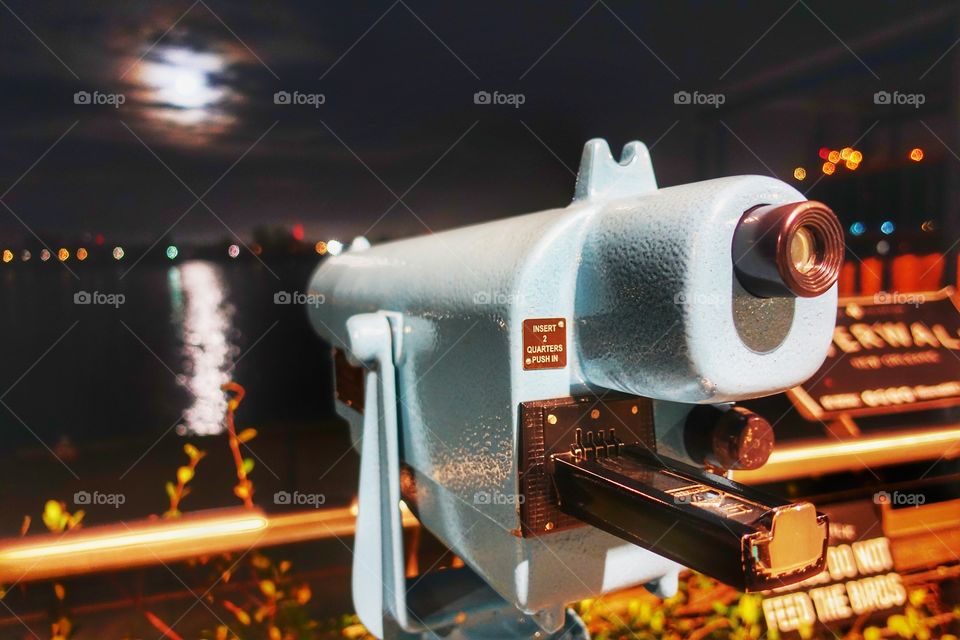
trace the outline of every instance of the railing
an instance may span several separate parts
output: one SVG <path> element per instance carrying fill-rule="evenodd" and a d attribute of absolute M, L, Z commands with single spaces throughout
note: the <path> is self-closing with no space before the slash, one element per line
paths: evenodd
<path fill-rule="evenodd" d="M 352 537 L 355 530 L 356 511 L 353 506 L 268 515 L 259 509 L 232 508 L 188 514 L 176 519 L 150 519 L 84 528 L 63 534 L 45 534 L 0 540 L 0 583 L 8 584 L 170 563 L 205 555 L 247 550 L 252 548 L 331 538 Z M 415 526 L 417 521 L 407 508 L 403 508 L 404 527 Z"/>

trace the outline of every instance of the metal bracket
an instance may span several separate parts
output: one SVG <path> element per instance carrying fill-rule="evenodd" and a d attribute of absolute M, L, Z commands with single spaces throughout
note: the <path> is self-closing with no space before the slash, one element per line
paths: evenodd
<path fill-rule="evenodd" d="M 581 520 L 562 512 L 552 480 L 554 455 L 570 453 L 576 457 L 614 456 L 620 452 L 623 443 L 640 443 L 652 449 L 656 448 L 652 403 L 649 399 L 608 392 L 601 404 L 593 394 L 520 403 L 520 436 L 521 448 L 518 466 L 520 490 L 525 499 L 519 505 L 521 527 L 520 534 L 524 537 L 545 535 L 585 525 Z"/>
<path fill-rule="evenodd" d="M 404 569 L 402 516 L 400 510 L 399 428 L 397 414 L 396 372 L 394 364 L 394 329 L 390 317 L 382 312 L 354 315 L 346 321 L 351 353 L 366 369 L 358 507 L 352 576 L 352 597 L 357 614 L 370 632 L 379 638 L 393 637 L 410 628 Z"/>

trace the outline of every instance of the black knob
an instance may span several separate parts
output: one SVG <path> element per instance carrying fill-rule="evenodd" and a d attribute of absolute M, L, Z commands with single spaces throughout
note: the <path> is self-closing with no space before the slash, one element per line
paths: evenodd
<path fill-rule="evenodd" d="M 766 463 L 774 444 L 773 428 L 766 419 L 745 408 L 737 406 L 716 407 L 702 404 L 691 411 L 686 421 L 684 436 L 688 455 L 693 459 L 707 465 L 724 470 L 744 470 L 757 469 Z"/>

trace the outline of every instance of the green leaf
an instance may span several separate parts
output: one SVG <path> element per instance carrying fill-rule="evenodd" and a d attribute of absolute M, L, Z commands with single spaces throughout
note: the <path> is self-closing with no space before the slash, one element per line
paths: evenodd
<path fill-rule="evenodd" d="M 238 442 L 245 443 L 253 439 L 258 435 L 256 429 L 251 428 L 247 428 L 240 432 L 237 436 Z"/>
<path fill-rule="evenodd" d="M 59 531 L 58 526 L 60 524 L 63 511 L 63 507 L 59 502 L 52 500 L 48 500 L 45 504 L 42 520 L 49 530 L 56 532 Z"/>
<path fill-rule="evenodd" d="M 166 492 L 169 498 L 173 499 L 176 494 L 176 488 L 173 482 L 168 481 L 165 486 Z"/>
<path fill-rule="evenodd" d="M 242 464 L 242 468 L 245 475 L 250 474 L 254 468 L 255 464 L 253 459 L 249 458 L 244 458 Z"/>

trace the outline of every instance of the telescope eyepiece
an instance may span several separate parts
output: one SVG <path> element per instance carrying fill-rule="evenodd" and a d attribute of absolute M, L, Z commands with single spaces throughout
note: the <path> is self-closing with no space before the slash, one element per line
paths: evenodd
<path fill-rule="evenodd" d="M 740 220 L 734 233 L 732 249 L 732 258 L 737 279 L 746 290 L 758 297 L 780 297 L 784 296 L 815 297 L 829 290 L 838 279 L 844 256 L 843 230 L 834 213 L 825 205 L 816 201 L 804 201 L 783 205 L 760 205 L 747 211 Z"/>

